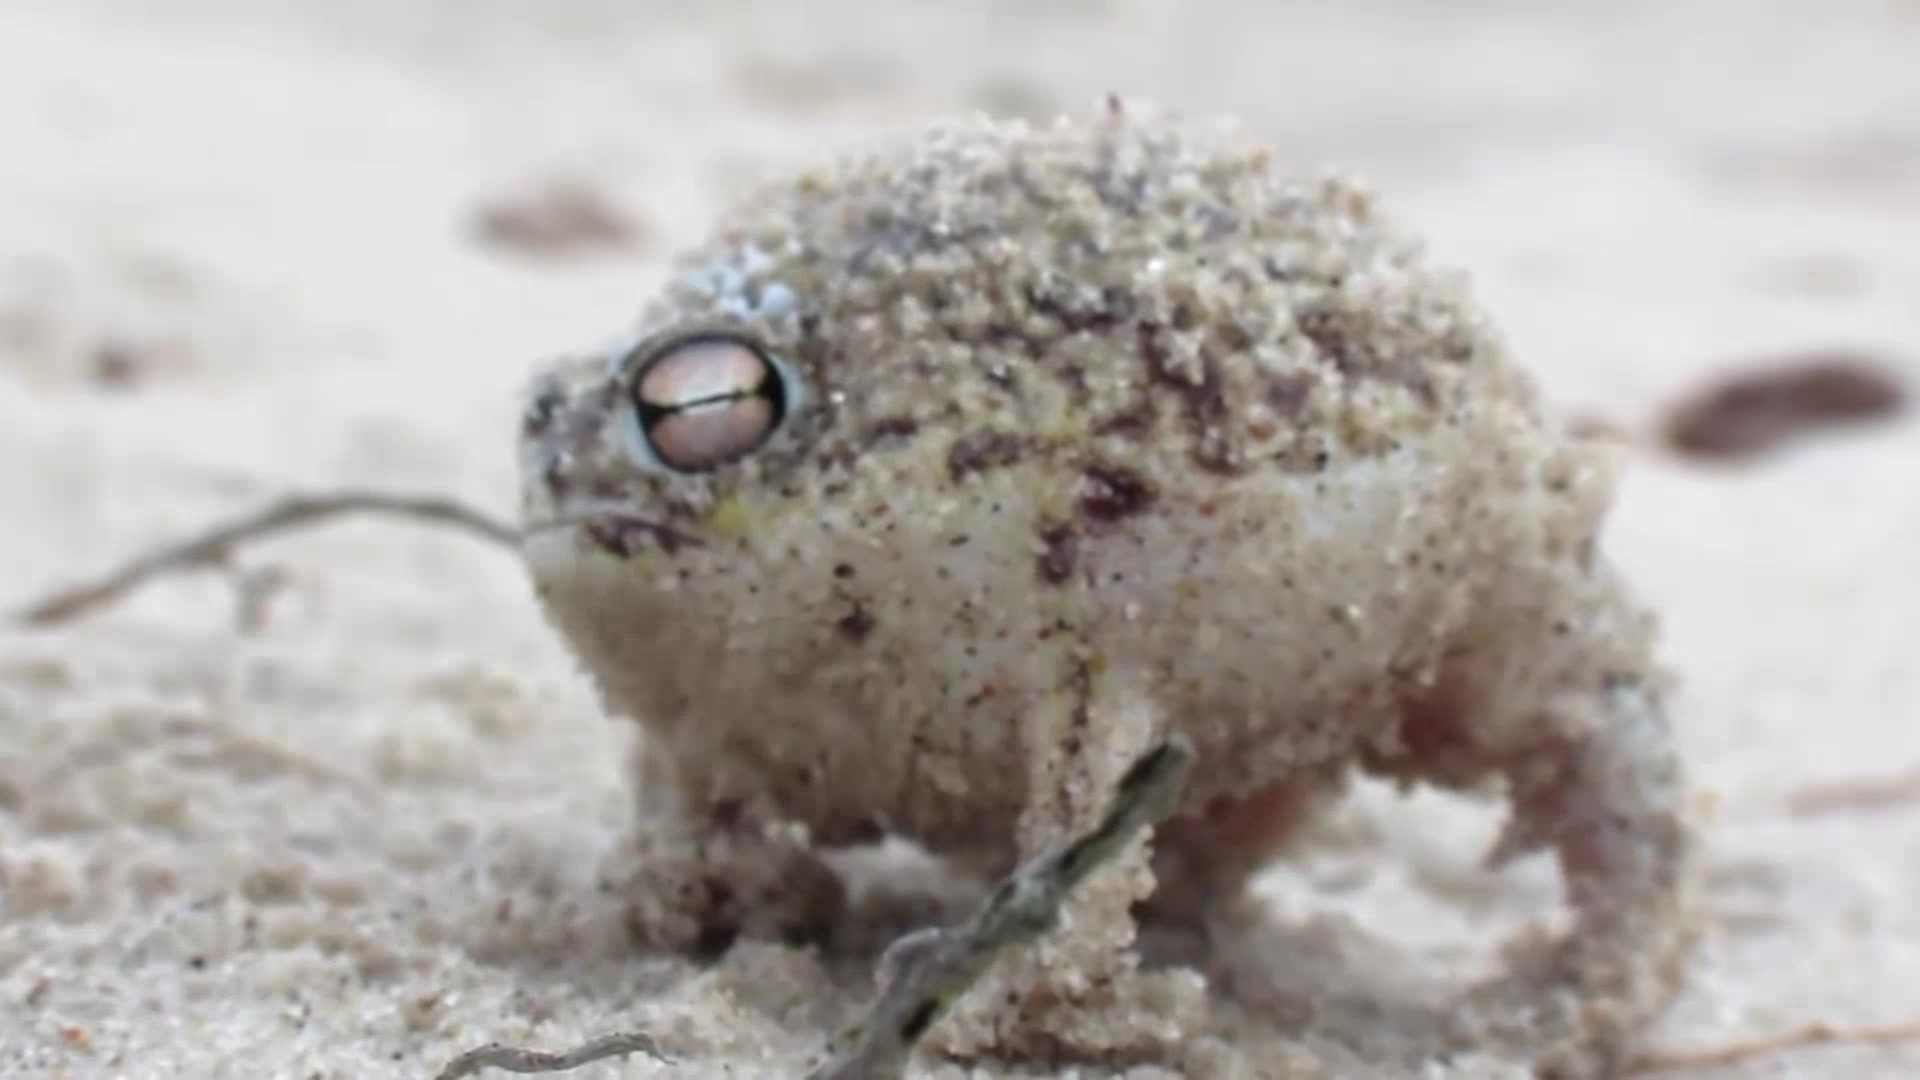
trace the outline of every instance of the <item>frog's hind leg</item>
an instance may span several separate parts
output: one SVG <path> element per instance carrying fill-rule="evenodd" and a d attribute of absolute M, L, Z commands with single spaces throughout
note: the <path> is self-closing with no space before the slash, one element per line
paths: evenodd
<path fill-rule="evenodd" d="M 1621 1073 L 1642 1031 L 1675 992 L 1686 947 L 1692 939 L 1693 838 L 1687 791 L 1666 713 L 1667 678 L 1651 658 L 1652 625 L 1604 567 L 1572 588 L 1534 591 L 1537 603 L 1512 606 L 1471 648 L 1460 652 L 1430 696 L 1409 708 L 1396 745 L 1366 763 L 1378 773 L 1464 788 L 1491 777 L 1502 784 L 1511 814 L 1488 860 L 1494 866 L 1534 850 L 1549 850 L 1557 860 L 1574 922 L 1569 933 L 1473 994 L 1453 1015 L 1460 1042 L 1529 1058 L 1538 1076 L 1603 1077 Z"/>
<path fill-rule="evenodd" d="M 1686 946 L 1693 936 L 1690 902 L 1692 836 L 1685 812 L 1686 798 L 1658 687 L 1618 674 L 1556 702 L 1563 723 L 1555 735 L 1505 762 L 1503 769 L 1513 812 L 1488 861 L 1496 866 L 1531 850 L 1549 849 L 1557 856 L 1575 925 L 1536 971 L 1518 972 L 1485 988 L 1479 996 L 1487 1011 L 1462 1013 L 1465 1034 L 1520 1039 L 1533 1045 L 1539 1071 L 1548 1076 L 1611 1076 L 1622 1072 L 1642 1030 L 1676 990 Z"/>

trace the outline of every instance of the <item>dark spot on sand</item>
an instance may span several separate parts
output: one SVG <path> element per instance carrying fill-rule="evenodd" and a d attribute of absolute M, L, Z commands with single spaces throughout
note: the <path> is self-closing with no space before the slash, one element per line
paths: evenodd
<path fill-rule="evenodd" d="M 1300 311 L 1297 315 L 1297 325 L 1302 335 L 1343 374 L 1351 377 L 1361 375 L 1370 365 L 1370 359 L 1362 344 L 1357 340 L 1347 320 L 1337 310 L 1329 309 Z"/>
<path fill-rule="evenodd" d="M 1311 381 L 1302 374 L 1274 374 L 1267 378 L 1265 386 L 1265 401 L 1280 420 L 1294 420 L 1303 414 L 1311 398 Z"/>
<path fill-rule="evenodd" d="M 822 470 L 850 470 L 861 453 L 897 449 L 905 444 L 920 431 L 920 420 L 908 414 L 878 418 L 867 424 L 848 440 L 833 440 L 814 459 Z"/>
<path fill-rule="evenodd" d="M 1028 305 L 1034 313 L 1050 318 L 1057 323 L 1063 336 L 1082 334 L 1103 334 L 1116 328 L 1131 315 L 1134 305 L 1132 296 L 1123 289 L 1110 288 L 1103 290 L 1097 297 L 1080 293 L 1060 283 L 1032 285 L 1027 291 Z"/>
<path fill-rule="evenodd" d="M 523 255 L 547 258 L 571 258 L 631 249 L 641 241 L 646 231 L 634 217 L 593 188 L 578 180 L 555 180 L 480 207 L 474 219 L 474 233 L 485 243 Z"/>
<path fill-rule="evenodd" d="M 906 439 L 916 434 L 920 428 L 918 420 L 910 416 L 893 416 L 879 419 L 869 424 L 862 434 L 863 441 L 870 447 L 883 442 Z"/>
<path fill-rule="evenodd" d="M 983 342 L 999 351 L 1024 353 L 1034 361 L 1043 361 L 1059 340 L 1081 334 L 1097 335 L 1109 333 L 1124 323 L 1133 307 L 1132 297 L 1123 291 L 1107 290 L 1097 296 L 1082 295 L 1063 284 L 1042 282 L 1028 287 L 1026 297 L 1028 314 L 1038 317 L 1020 322 L 1000 321 L 987 326 L 979 333 Z M 989 371 L 988 380 L 1011 394 L 1016 394 L 1018 387 L 1010 371 L 997 374 Z"/>
<path fill-rule="evenodd" d="M 1405 387 L 1430 404 L 1436 398 L 1430 377 L 1416 357 L 1384 354 L 1370 342 L 1367 328 L 1355 324 L 1363 317 L 1334 305 L 1301 311 L 1295 318 L 1300 331 L 1343 376 L 1352 379 L 1373 379 Z M 1471 358 L 1471 342 L 1448 339 L 1431 342 L 1433 356 L 1452 363 L 1462 363 Z"/>
<path fill-rule="evenodd" d="M 1022 396 L 1019 381 L 1012 369 L 1002 364 L 993 364 L 984 371 L 984 377 L 988 383 L 1016 401 Z"/>
<path fill-rule="evenodd" d="M 1116 522 L 1143 512 L 1154 503 L 1157 493 L 1151 481 L 1132 469 L 1110 462 L 1094 461 L 1083 468 L 1084 489 L 1079 502 L 1081 511 L 1092 520 L 1103 523 Z"/>
<path fill-rule="evenodd" d="M 1317 437 L 1296 442 L 1276 457 L 1276 462 L 1283 471 L 1293 475 L 1309 475 L 1325 471 L 1331 462 L 1331 453 L 1322 440 Z"/>
<path fill-rule="evenodd" d="M 1075 662 L 1069 680 L 1069 690 L 1073 697 L 1073 704 L 1069 719 L 1069 727 L 1061 742 L 1061 750 L 1069 756 L 1078 753 L 1084 745 L 1084 734 L 1090 725 L 1093 690 L 1093 676 L 1091 666 L 1083 659 Z"/>
<path fill-rule="evenodd" d="M 1819 428 L 1876 421 L 1898 414 L 1907 406 L 1907 392 L 1882 359 L 1852 352 L 1822 351 L 1777 359 L 1744 373 L 1731 373 L 1685 398 L 1668 412 L 1663 433 L 1669 448 L 1688 456 L 1723 459 L 1754 456 L 1769 451 L 1790 439 Z"/>
<path fill-rule="evenodd" d="M 846 639 L 855 644 L 864 643 L 878 623 L 862 602 L 855 599 L 849 612 L 836 622 L 836 628 Z"/>
<path fill-rule="evenodd" d="M 89 376 L 93 384 L 106 390 L 123 391 L 136 389 L 171 361 L 179 359 L 181 350 L 156 342 L 114 340 L 100 343 L 89 356 Z"/>
<path fill-rule="evenodd" d="M 1073 363 L 1063 363 L 1055 369 L 1056 376 L 1061 385 L 1065 387 L 1074 401 L 1081 402 L 1086 399 L 1090 391 L 1085 370 L 1081 365 Z"/>
<path fill-rule="evenodd" d="M 1165 340 L 1166 328 L 1152 322 L 1141 323 L 1136 342 L 1150 381 L 1175 393 L 1180 400 L 1191 438 L 1191 457 L 1197 465 L 1210 472 L 1229 476 L 1240 471 L 1237 449 L 1227 433 L 1225 424 L 1229 411 L 1217 358 L 1204 352 L 1190 364 L 1176 365 Z M 1173 327 L 1180 330 L 1183 319 L 1191 326 L 1195 316 L 1184 305 L 1176 308 Z"/>
<path fill-rule="evenodd" d="M 959 481 L 971 475 L 1017 462 L 1027 452 L 1028 444 L 1022 437 L 1008 433 L 989 429 L 981 429 L 964 435 L 954 442 L 949 451 L 947 462 L 950 478 Z"/>
<path fill-rule="evenodd" d="M 1069 524 L 1050 525 L 1038 535 L 1043 547 L 1037 561 L 1039 576 L 1043 582 L 1054 585 L 1064 584 L 1071 578 L 1077 562 L 1079 535 Z"/>
<path fill-rule="evenodd" d="M 1262 268 L 1269 280 L 1277 282 L 1291 282 L 1299 280 L 1305 275 L 1302 268 L 1297 265 L 1286 262 L 1275 256 L 1268 256 L 1262 260 Z"/>
<path fill-rule="evenodd" d="M 1253 337 L 1241 323 L 1230 321 L 1220 323 L 1213 329 L 1212 344 L 1216 349 L 1229 354 L 1244 352 L 1253 345 Z"/>
<path fill-rule="evenodd" d="M 1093 421 L 1091 429 L 1096 435 L 1114 435 L 1134 441 L 1142 441 L 1149 437 L 1154 430 L 1156 414 L 1152 397 L 1142 395 L 1125 408 Z"/>
<path fill-rule="evenodd" d="M 1226 206 L 1217 204 L 1207 204 L 1200 207 L 1195 215 L 1200 224 L 1202 238 L 1209 242 L 1216 242 L 1228 238 L 1241 229 L 1242 220 L 1239 214 Z"/>

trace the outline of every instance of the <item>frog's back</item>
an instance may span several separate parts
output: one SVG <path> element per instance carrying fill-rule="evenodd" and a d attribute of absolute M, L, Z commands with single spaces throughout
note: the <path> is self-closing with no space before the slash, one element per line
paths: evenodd
<path fill-rule="evenodd" d="M 668 289 L 662 308 L 685 309 L 685 290 L 727 294 L 735 312 L 775 327 L 841 414 L 821 442 L 823 459 L 868 451 L 877 431 L 932 427 L 979 434 L 975 453 L 956 452 L 954 470 L 1106 444 L 1128 455 L 1149 444 L 1172 455 L 1163 466 L 1228 479 L 1271 468 L 1301 476 L 1391 452 L 1490 395 L 1531 409 L 1531 388 L 1513 373 L 1455 274 L 1426 264 L 1416 243 L 1377 215 L 1370 194 L 1340 179 L 1303 176 L 1239 129 L 1190 126 L 1109 108 L 1105 114 L 1040 128 L 984 121 L 947 125 L 783 182 L 750 199 L 685 263 L 680 293 Z"/>

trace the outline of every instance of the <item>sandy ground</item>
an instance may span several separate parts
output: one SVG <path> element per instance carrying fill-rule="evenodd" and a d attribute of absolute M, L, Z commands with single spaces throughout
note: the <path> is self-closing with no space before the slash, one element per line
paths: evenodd
<path fill-rule="evenodd" d="M 1920 13 L 1912 3 L 1400 4 L 993 2 L 617 3 L 612 0 L 6 1 L 0 22 L 0 596 L 21 599 L 288 489 L 346 485 L 445 492 L 510 512 L 515 394 L 532 359 L 619 328 L 677 245 L 747 179 L 900 125 L 975 107 L 1040 116 L 1118 88 L 1195 112 L 1236 112 L 1302 161 L 1357 169 L 1451 261 L 1465 265 L 1557 401 L 1644 433 L 1660 406 L 1723 364 L 1805 346 L 1860 345 L 1920 381 Z M 711 970 L 632 953 L 595 872 L 628 807 L 615 765 L 628 731 L 603 720 L 503 553 L 443 532 L 368 522 L 308 533 L 244 555 L 246 574 L 284 577 L 251 630 L 237 621 L 231 576 L 188 575 L 63 629 L 0 631 L 0 1072 L 18 1077 L 426 1077 L 456 1050 L 492 1037 L 555 1046 L 619 1026 L 645 1026 L 699 1075 L 792 1077 L 866 993 L 856 970 L 782 948 L 740 948 Z M 1875 1024 L 1920 1014 L 1920 796 L 1796 804 L 1807 786 L 1911 774 L 1919 760 L 1920 422 L 1910 419 L 1803 440 L 1747 466 L 1709 467 L 1637 443 L 1609 543 L 1666 616 L 1686 748 L 1713 799 L 1708 939 L 1656 1043 L 1692 1047 L 1824 1021 Z M 1366 790 L 1303 861 L 1271 877 L 1277 912 L 1304 932 L 1275 961 L 1296 985 L 1369 971 L 1405 985 L 1455 969 L 1554 898 L 1550 876 L 1475 872 L 1492 810 Z M 478 207 L 564 174 L 591 180 L 637 219 L 636 244 L 590 257 L 526 257 L 476 237 Z M 1920 1075 L 1919 1039 L 1901 1046 L 1812 1048 L 1704 1076 Z M 1284 1034 L 1222 1053 L 1247 1077 L 1272 1072 Z M 637 1059 L 579 1076 L 684 1075 Z"/>

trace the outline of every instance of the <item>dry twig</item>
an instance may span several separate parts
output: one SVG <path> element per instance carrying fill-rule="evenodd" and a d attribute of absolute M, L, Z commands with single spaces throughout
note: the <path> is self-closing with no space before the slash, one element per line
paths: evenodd
<path fill-rule="evenodd" d="M 560 178 L 512 197 L 489 204 L 481 209 L 473 222 L 478 237 L 489 244 L 527 255 L 561 258 L 628 249 L 641 242 L 647 230 L 630 213 L 616 205 L 595 188 L 579 180 Z"/>
<path fill-rule="evenodd" d="M 1784 1033 L 1706 1048 L 1650 1052 L 1635 1061 L 1631 1071 L 1637 1075 L 1682 1069 L 1699 1069 L 1732 1066 L 1760 1058 L 1818 1045 L 1839 1044 L 1889 1044 L 1920 1040 L 1920 1016 L 1903 1021 L 1884 1025 L 1840 1026 L 1818 1022 Z"/>
<path fill-rule="evenodd" d="M 288 496 L 261 511 L 143 554 L 91 582 L 61 590 L 17 610 L 14 620 L 30 626 L 48 626 L 72 620 L 116 600 L 156 576 L 217 564 L 225 560 L 235 546 L 329 519 L 356 513 L 403 517 L 456 527 L 505 546 L 518 544 L 519 531 L 483 513 L 448 499 L 353 491 Z"/>
<path fill-rule="evenodd" d="M 1920 800 L 1920 764 L 1897 773 L 1880 777 L 1861 777 L 1806 786 L 1791 792 L 1786 800 L 1789 812 L 1801 816 L 1811 816 L 1829 812 L 1849 810 L 1876 810 L 1911 804 Z"/>
<path fill-rule="evenodd" d="M 1035 940 L 1057 924 L 1063 902 L 1081 881 L 1125 850 L 1137 832 L 1164 820 L 1177 807 L 1193 762 L 1192 747 L 1178 736 L 1142 754 L 1121 780 L 1100 823 L 1059 849 L 1027 863 L 1001 882 L 974 915 L 959 927 L 922 929 L 898 939 L 880 958 L 881 993 L 862 1021 L 842 1035 L 843 1050 L 807 1076 L 807 1080 L 897 1080 L 904 1075 L 916 1044 L 985 972 L 1004 949 Z M 435 1080 L 456 1080 L 490 1066 L 525 1073 L 563 1070 L 638 1051 L 668 1061 L 650 1038 L 636 1032 L 603 1037 L 563 1053 L 549 1054 L 492 1044 L 459 1056 Z"/>
<path fill-rule="evenodd" d="M 641 1053 L 666 1063 L 673 1059 L 662 1052 L 654 1040 L 643 1034 L 630 1032 L 613 1034 L 592 1040 L 566 1052 L 550 1053 L 510 1047 L 492 1043 L 461 1054 L 436 1075 L 436 1080 L 455 1080 L 474 1075 L 488 1068 L 523 1074 L 569 1070 L 601 1060 Z"/>

